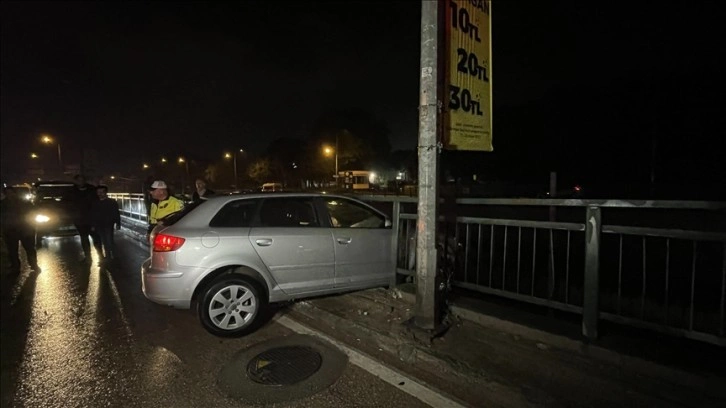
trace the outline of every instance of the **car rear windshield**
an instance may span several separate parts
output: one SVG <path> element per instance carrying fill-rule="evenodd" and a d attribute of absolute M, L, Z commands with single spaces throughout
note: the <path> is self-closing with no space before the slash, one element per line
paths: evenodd
<path fill-rule="evenodd" d="M 197 202 L 193 202 L 189 204 L 185 205 L 183 209 L 177 212 L 170 214 L 159 221 L 165 226 L 170 226 L 176 223 L 189 213 L 195 208 L 204 203 L 206 201 L 201 201 Z"/>
<path fill-rule="evenodd" d="M 35 189 L 35 198 L 39 201 L 47 201 L 51 200 L 58 201 L 72 200 L 74 191 L 74 184 L 38 184 Z"/>

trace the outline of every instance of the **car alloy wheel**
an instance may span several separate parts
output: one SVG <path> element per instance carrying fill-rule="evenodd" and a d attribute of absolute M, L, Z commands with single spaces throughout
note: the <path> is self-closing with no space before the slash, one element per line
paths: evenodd
<path fill-rule="evenodd" d="M 241 277 L 231 277 L 227 274 L 224 279 L 219 280 L 210 285 L 205 292 L 199 307 L 200 318 L 205 328 L 213 334 L 221 336 L 236 336 L 244 334 L 248 331 L 259 314 L 261 303 L 259 292 L 254 284 Z"/>

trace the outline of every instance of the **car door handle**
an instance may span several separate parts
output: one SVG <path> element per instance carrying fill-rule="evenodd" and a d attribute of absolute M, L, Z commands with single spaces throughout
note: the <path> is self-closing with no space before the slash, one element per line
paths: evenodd
<path fill-rule="evenodd" d="M 272 245 L 273 241 L 272 239 L 258 239 L 255 241 L 258 246 L 268 246 Z"/>
<path fill-rule="evenodd" d="M 350 244 L 352 240 L 352 238 L 348 237 L 341 237 L 336 239 L 339 244 Z"/>

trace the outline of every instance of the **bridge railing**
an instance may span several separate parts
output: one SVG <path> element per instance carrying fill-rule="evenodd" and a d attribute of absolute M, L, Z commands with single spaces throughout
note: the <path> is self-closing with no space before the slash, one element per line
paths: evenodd
<path fill-rule="evenodd" d="M 121 215 L 125 220 L 132 220 L 138 223 L 148 224 L 148 213 L 143 194 L 139 193 L 109 193 L 108 196 L 118 202 Z"/>
<path fill-rule="evenodd" d="M 453 285 L 470 291 L 582 315 L 584 337 L 598 337 L 598 321 L 605 320 L 726 346 L 726 202 L 592 200 L 524 199 L 488 199 L 460 198 L 442 208 L 438 228 L 441 268 L 449 273 Z M 403 277 L 415 278 L 416 197 L 357 195 L 359 199 L 371 203 L 390 215 L 397 238 L 392 246 L 398 258 L 396 272 Z M 141 194 L 109 194 L 119 202 L 124 218 L 146 223 L 146 208 Z"/>
<path fill-rule="evenodd" d="M 459 198 L 455 202 L 449 218 L 442 201 L 438 230 L 441 268 L 450 274 L 453 286 L 480 293 L 579 314 L 583 320 L 583 336 L 597 338 L 600 319 L 725 346 L 726 254 L 726 202 L 523 199 L 487 199 Z M 394 202 L 388 209 L 397 231 L 397 273 L 407 276 L 415 276 L 416 215 L 415 198 L 358 196 L 359 199 L 377 203 Z"/>

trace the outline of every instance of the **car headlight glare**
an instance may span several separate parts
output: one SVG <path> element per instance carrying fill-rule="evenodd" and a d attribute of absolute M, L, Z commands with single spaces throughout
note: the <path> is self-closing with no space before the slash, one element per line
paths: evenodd
<path fill-rule="evenodd" d="M 47 216 L 43 214 L 37 214 L 35 218 L 35 222 L 40 223 L 46 223 L 50 221 L 50 217 Z"/>

